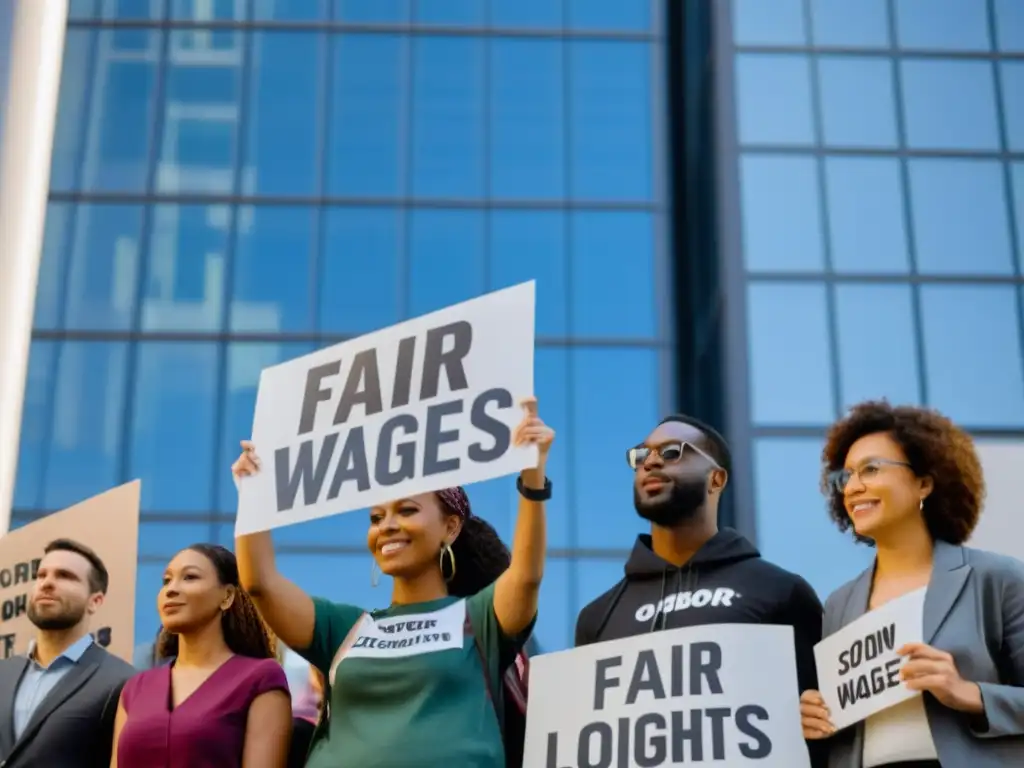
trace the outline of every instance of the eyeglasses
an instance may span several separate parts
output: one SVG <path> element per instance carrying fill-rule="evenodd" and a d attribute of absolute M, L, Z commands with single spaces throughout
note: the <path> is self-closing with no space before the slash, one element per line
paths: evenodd
<path fill-rule="evenodd" d="M 863 483 L 867 483 L 875 479 L 885 466 L 895 466 L 912 468 L 910 464 L 906 462 L 884 459 L 872 459 L 856 469 L 842 469 L 831 472 L 828 476 L 828 482 L 837 493 L 844 493 L 848 484 L 855 476 Z"/>
<path fill-rule="evenodd" d="M 717 461 L 707 453 L 691 443 L 682 441 L 669 441 L 658 446 L 652 447 L 641 445 L 628 449 L 626 453 L 627 463 L 634 471 L 645 463 L 647 459 L 652 453 L 660 456 L 665 463 L 672 463 L 680 461 L 688 449 L 709 461 L 716 469 L 721 468 Z"/>

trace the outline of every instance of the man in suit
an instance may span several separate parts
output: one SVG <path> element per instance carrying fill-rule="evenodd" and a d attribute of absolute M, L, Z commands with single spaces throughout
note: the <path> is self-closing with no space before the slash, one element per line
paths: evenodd
<path fill-rule="evenodd" d="M 109 767 L 113 729 L 121 688 L 136 670 L 95 643 L 89 632 L 90 619 L 104 601 L 109 579 L 105 565 L 91 549 L 73 540 L 57 539 L 45 547 L 28 605 L 28 617 L 38 630 L 26 656 L 17 656 L 0 661 L 0 768 L 105 768 Z"/>

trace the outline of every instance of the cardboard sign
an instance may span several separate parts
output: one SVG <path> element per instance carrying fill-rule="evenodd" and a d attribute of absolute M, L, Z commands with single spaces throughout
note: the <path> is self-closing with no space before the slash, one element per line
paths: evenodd
<path fill-rule="evenodd" d="M 800 726 L 799 697 L 792 627 L 784 626 L 722 624 L 663 631 L 532 657 L 524 764 L 533 768 L 607 768 L 704 764 L 740 768 L 747 765 L 763 768 L 809 768 L 809 757 Z"/>
<path fill-rule="evenodd" d="M 921 589 L 903 596 L 869 612 L 819 643 L 814 649 L 820 692 L 829 708 L 834 726 L 841 730 L 876 713 L 920 694 L 909 690 L 898 675 L 907 658 L 897 656 L 896 651 L 905 644 L 923 641 L 923 612 L 926 589 Z"/>
<path fill-rule="evenodd" d="M 263 464 L 262 471 L 240 483 L 236 536 L 371 506 L 407 496 L 490 479 L 516 472 L 537 463 L 537 447 L 513 447 L 511 433 L 524 415 L 519 400 L 533 393 L 535 285 L 531 280 L 264 370 L 260 378 L 252 438 Z"/>
<path fill-rule="evenodd" d="M 103 604 L 92 618 L 92 633 L 97 643 L 129 663 L 133 661 L 135 591 L 137 562 L 140 492 L 141 482 L 133 481 L 12 531 L 0 539 L 0 658 L 25 653 L 36 632 L 27 615 L 32 588 L 45 546 L 54 539 L 67 538 L 88 546 L 100 557 L 109 573 L 109 588 Z"/>

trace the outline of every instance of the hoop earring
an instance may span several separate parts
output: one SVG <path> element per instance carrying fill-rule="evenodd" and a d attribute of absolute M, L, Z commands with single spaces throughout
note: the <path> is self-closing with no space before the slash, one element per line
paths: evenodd
<path fill-rule="evenodd" d="M 380 571 L 377 564 L 375 560 L 371 559 L 370 579 L 371 587 L 374 588 L 378 587 L 379 581 Z"/>
<path fill-rule="evenodd" d="M 446 583 L 450 583 L 454 579 L 456 572 L 456 565 L 455 556 L 451 545 L 445 542 L 441 550 L 439 557 L 439 564 L 442 575 Z M 450 563 L 451 573 L 446 575 L 445 572 L 445 557 L 446 553 Z"/>

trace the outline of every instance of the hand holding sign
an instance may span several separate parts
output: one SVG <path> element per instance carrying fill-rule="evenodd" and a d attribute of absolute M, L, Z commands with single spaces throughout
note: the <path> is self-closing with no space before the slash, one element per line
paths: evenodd
<path fill-rule="evenodd" d="M 807 690 L 800 696 L 800 705 L 802 729 L 804 738 L 808 740 L 827 738 L 835 732 L 835 728 L 831 721 L 829 710 L 819 691 L 815 690 Z"/>
<path fill-rule="evenodd" d="M 539 418 L 537 407 L 537 398 L 532 396 L 522 399 L 521 404 L 525 412 L 523 420 L 518 424 L 513 433 L 513 445 L 535 444 L 538 449 L 537 469 L 544 469 L 549 452 L 556 433 Z"/>
<path fill-rule="evenodd" d="M 920 692 L 928 691 L 943 704 L 952 709 L 973 714 L 982 714 L 984 707 L 979 685 L 964 680 L 960 675 L 951 654 L 934 648 L 923 643 L 907 643 L 897 650 L 897 655 L 909 658 L 900 671 L 900 675 L 909 689 Z"/>

